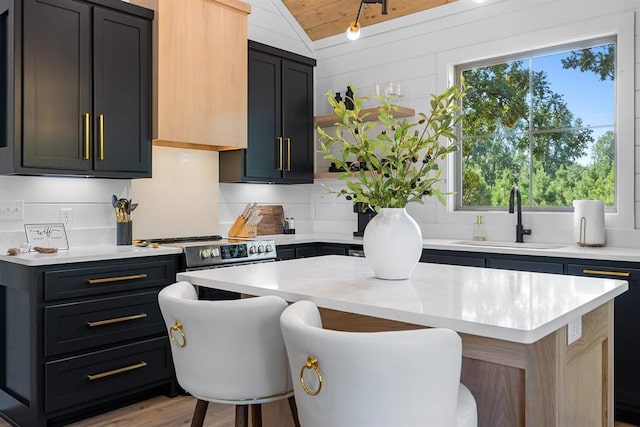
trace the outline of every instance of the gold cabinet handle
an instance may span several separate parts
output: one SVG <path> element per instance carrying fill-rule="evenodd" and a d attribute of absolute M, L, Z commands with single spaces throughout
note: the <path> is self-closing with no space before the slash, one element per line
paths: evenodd
<path fill-rule="evenodd" d="M 311 356 L 308 356 L 307 362 L 302 366 L 300 373 L 300 382 L 302 387 L 306 394 L 311 396 L 315 396 L 319 394 L 322 388 L 323 380 L 321 373 L 318 366 L 318 360 Z M 313 369 L 317 376 L 319 384 L 317 390 L 313 391 L 309 389 L 305 383 L 303 375 L 306 369 Z"/>
<path fill-rule="evenodd" d="M 88 380 L 92 381 L 110 376 L 142 368 L 147 366 L 146 362 L 142 361 L 140 363 L 120 368 L 113 370 L 100 373 L 96 374 L 88 374 L 87 377 Z"/>
<path fill-rule="evenodd" d="M 85 139 L 84 154 L 84 158 L 85 160 L 89 160 L 90 156 L 90 114 L 85 112 L 84 117 L 84 127 Z"/>
<path fill-rule="evenodd" d="M 147 274 L 137 274 L 133 275 L 102 278 L 94 279 L 89 279 L 86 281 L 90 284 L 97 284 L 114 282 L 118 281 L 133 280 L 143 278 L 147 278 Z"/>
<path fill-rule="evenodd" d="M 139 313 L 141 314 L 120 317 L 116 318 L 108 319 L 97 321 L 87 322 L 88 327 L 93 327 L 106 325 L 123 322 L 133 320 L 144 318 L 148 317 L 147 313 Z"/>
<path fill-rule="evenodd" d="M 607 271 L 599 270 L 583 269 L 583 273 L 585 274 L 606 275 L 622 277 L 629 277 L 630 273 L 629 272 Z"/>
<path fill-rule="evenodd" d="M 279 149 L 279 165 L 277 169 L 278 171 L 282 171 L 283 169 L 283 139 L 282 137 L 278 137 Z"/>
<path fill-rule="evenodd" d="M 100 113 L 99 118 L 99 160 L 104 160 L 104 115 Z"/>
<path fill-rule="evenodd" d="M 291 152 L 290 154 L 291 148 L 291 138 L 286 138 L 287 144 L 287 169 L 286 167 L 285 171 L 290 171 L 291 169 Z"/>

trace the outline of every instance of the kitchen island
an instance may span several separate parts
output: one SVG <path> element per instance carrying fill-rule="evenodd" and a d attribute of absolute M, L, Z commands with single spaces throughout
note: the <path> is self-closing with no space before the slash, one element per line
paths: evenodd
<path fill-rule="evenodd" d="M 480 426 L 613 426 L 613 299 L 628 289 L 626 281 L 420 263 L 409 281 L 376 280 L 366 260 L 354 257 L 324 256 L 314 258 L 181 273 L 177 277 L 197 285 L 254 295 L 278 295 L 289 301 L 311 300 L 321 308 L 325 328 L 359 331 L 393 330 L 426 327 L 445 327 L 457 331 L 463 339 L 463 359 L 462 382 L 470 388 L 477 401 Z M 567 324 L 581 318 L 581 338 L 567 345 Z"/>

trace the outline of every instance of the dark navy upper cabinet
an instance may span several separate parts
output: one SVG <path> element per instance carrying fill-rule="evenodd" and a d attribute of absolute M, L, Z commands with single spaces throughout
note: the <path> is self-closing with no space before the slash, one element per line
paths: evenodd
<path fill-rule="evenodd" d="M 0 148 L 0 168 L 3 173 L 80 175 L 121 178 L 149 177 L 151 173 L 151 31 L 152 11 L 123 2 L 110 0 L 27 0 L 8 2 L 7 19 L 13 26 L 12 30 L 5 28 L 8 53 L 1 66 L 14 76 L 5 80 L 7 93 L 4 120 L 7 131 L 4 148 Z"/>
<path fill-rule="evenodd" d="M 316 60 L 250 41 L 248 55 L 248 146 L 246 150 L 220 152 L 220 182 L 229 182 L 309 183 L 313 181 L 314 140 L 313 135 L 313 70 Z"/>

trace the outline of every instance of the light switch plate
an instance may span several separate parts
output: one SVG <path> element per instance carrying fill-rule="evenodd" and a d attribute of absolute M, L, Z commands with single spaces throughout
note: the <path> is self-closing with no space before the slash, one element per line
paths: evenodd
<path fill-rule="evenodd" d="M 24 220 L 24 200 L 0 200 L 0 221 L 7 221 Z"/>
<path fill-rule="evenodd" d="M 567 328 L 567 345 L 570 345 L 581 338 L 582 334 L 582 317 L 577 317 L 579 318 L 575 319 L 568 323 Z"/>

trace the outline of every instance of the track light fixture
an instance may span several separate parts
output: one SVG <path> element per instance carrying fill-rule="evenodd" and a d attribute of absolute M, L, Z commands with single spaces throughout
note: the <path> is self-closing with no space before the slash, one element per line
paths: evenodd
<path fill-rule="evenodd" d="M 388 14 L 387 7 L 387 0 L 361 0 L 357 15 L 355 20 L 349 26 L 346 31 L 346 35 L 349 40 L 357 40 L 360 36 L 360 31 L 361 25 L 359 20 L 363 5 L 366 4 L 382 4 L 382 14 L 384 15 Z"/>

